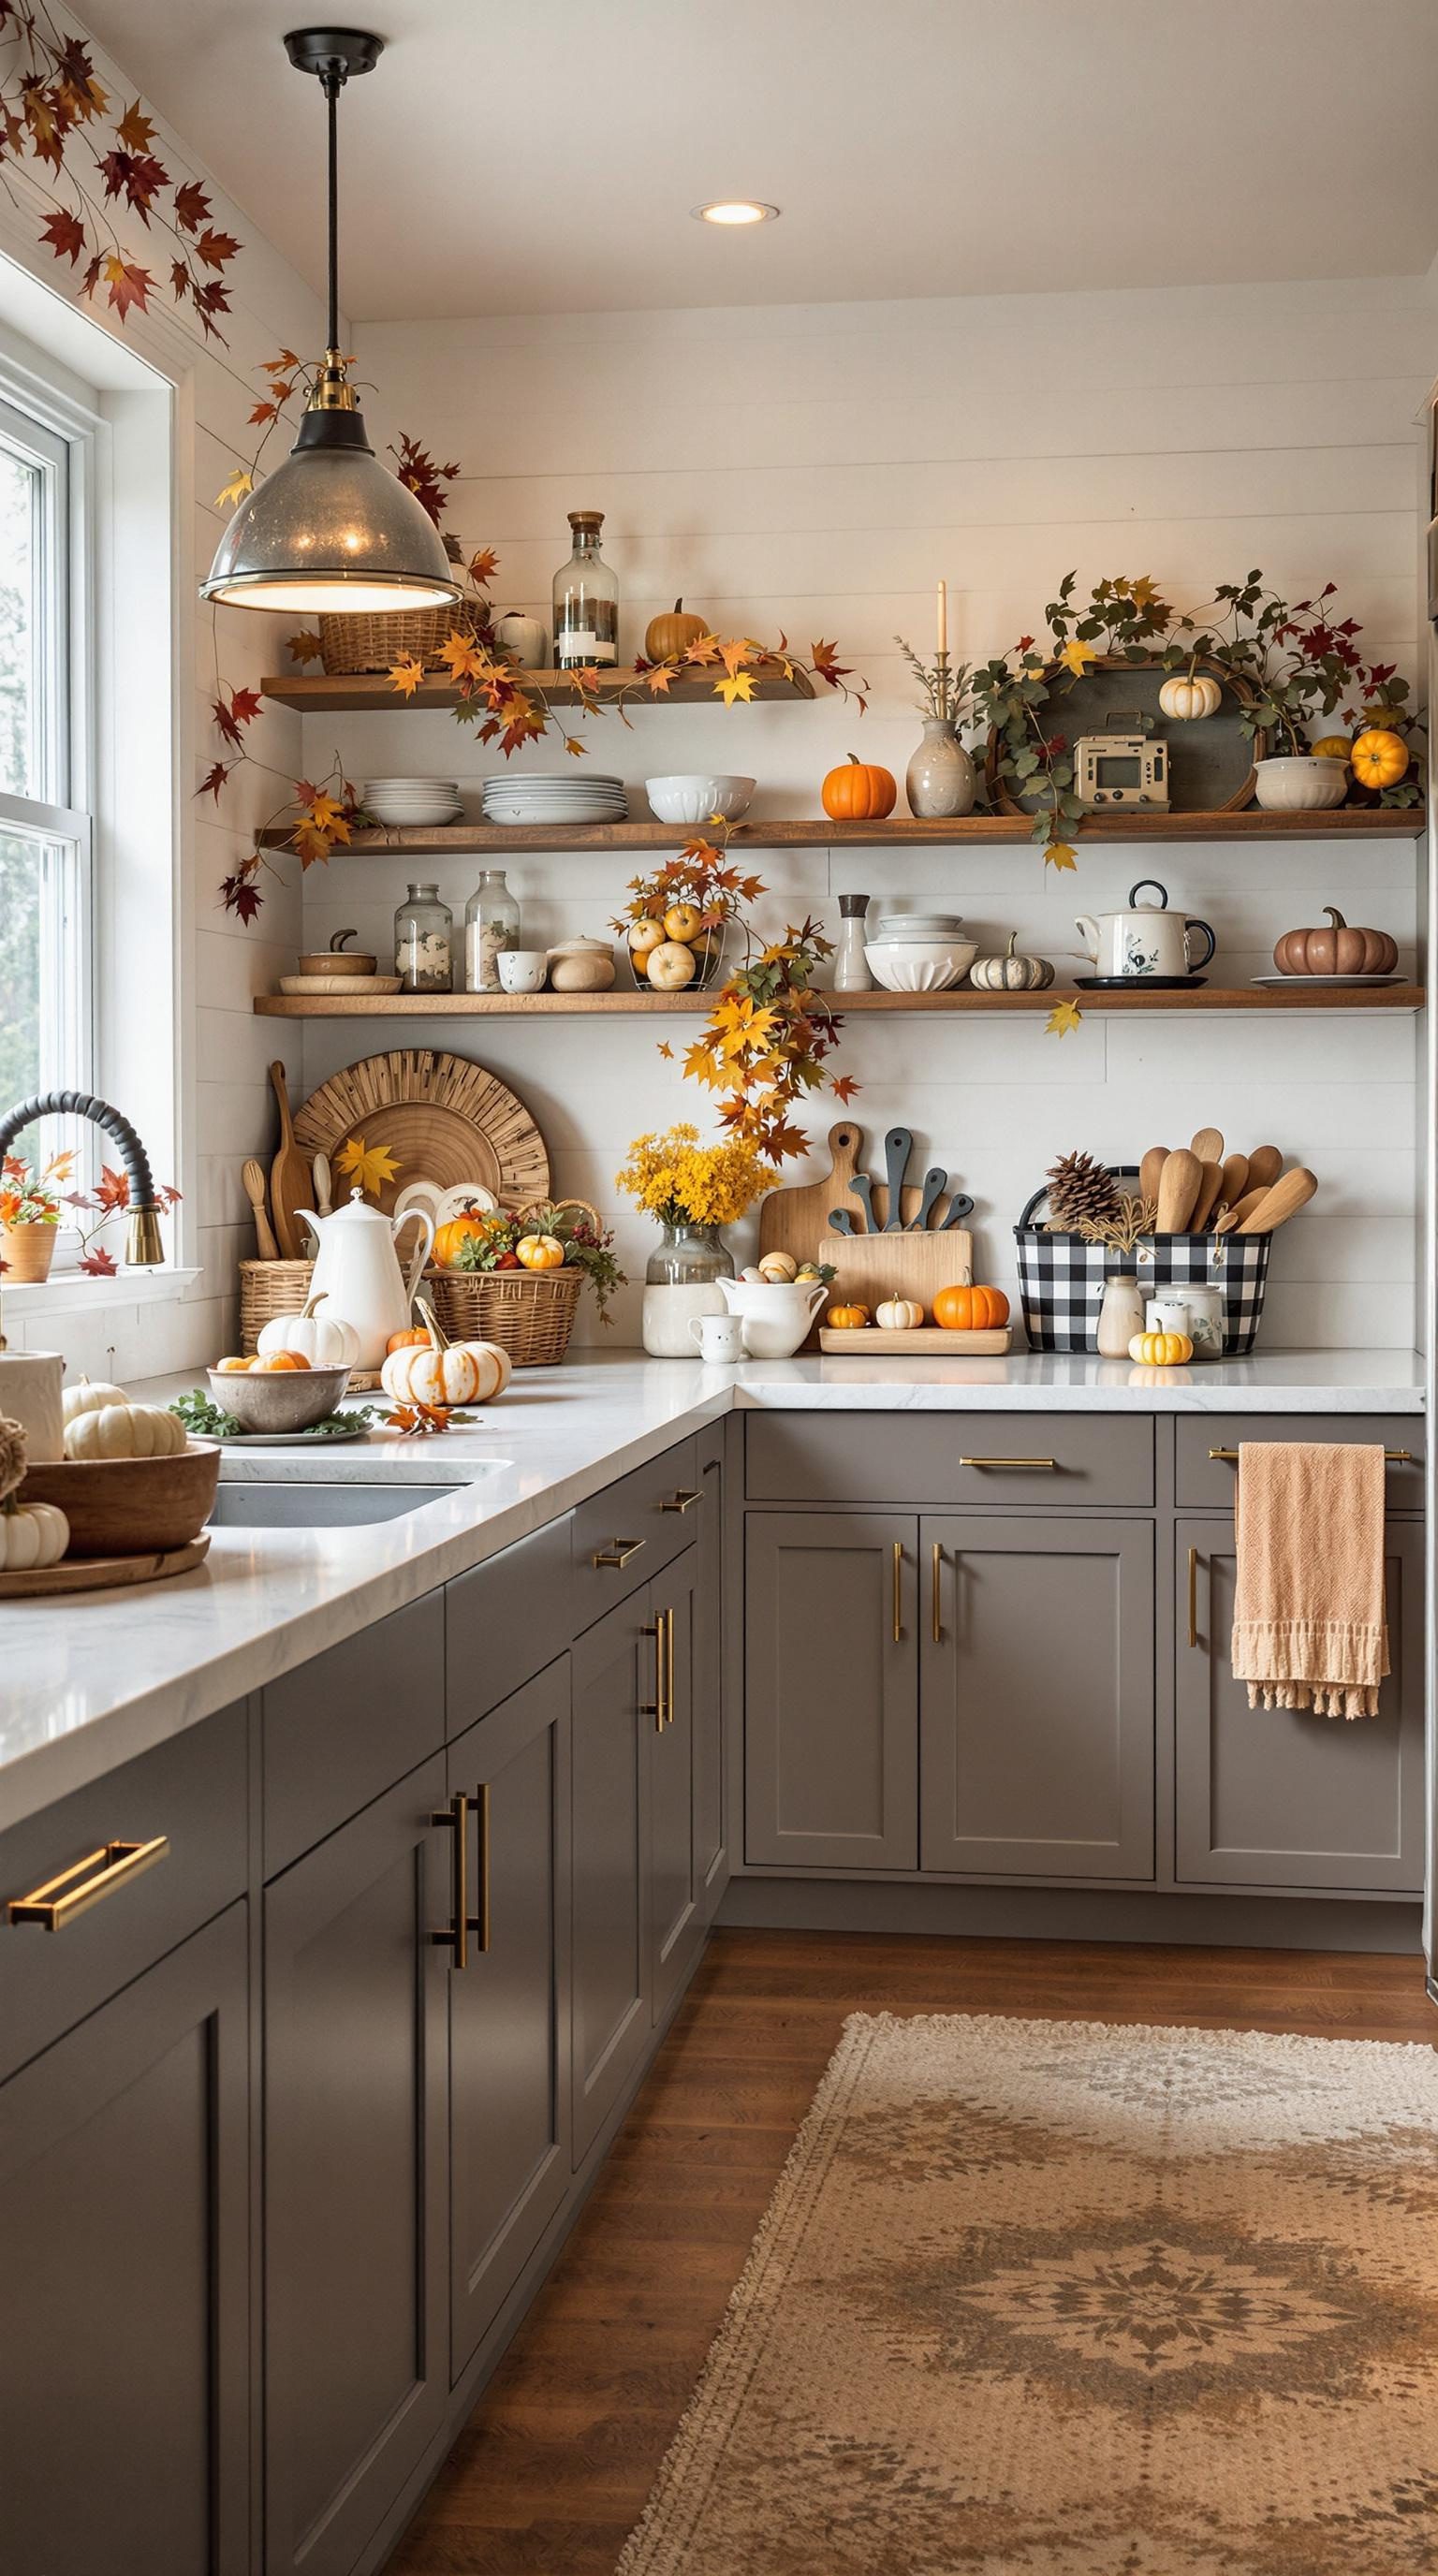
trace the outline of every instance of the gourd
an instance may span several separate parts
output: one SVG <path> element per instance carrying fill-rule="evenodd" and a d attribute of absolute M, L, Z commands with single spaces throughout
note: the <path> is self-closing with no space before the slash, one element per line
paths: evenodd
<path fill-rule="evenodd" d="M 1310 756 L 1317 758 L 1333 758 L 1348 763 L 1352 747 L 1349 737 L 1341 735 L 1329 735 L 1310 744 Z"/>
<path fill-rule="evenodd" d="M 10 1497 L 0 1507 L 0 1569 L 7 1573 L 27 1571 L 50 1566 L 60 1561 L 69 1543 L 69 1525 L 65 1515 L 58 1507 L 42 1502 L 23 1504 Z"/>
<path fill-rule="evenodd" d="M 163 1408 L 120 1402 L 78 1413 L 65 1428 L 64 1455 L 71 1461 L 160 1458 L 178 1454 L 186 1448 L 187 1434 L 183 1421 Z"/>
<path fill-rule="evenodd" d="M 648 660 L 655 663 L 677 659 L 708 632 L 705 620 L 691 612 L 684 612 L 681 597 L 676 599 L 673 611 L 659 614 L 649 621 L 645 636 L 645 653 Z"/>
<path fill-rule="evenodd" d="M 355 1367 L 360 1355 L 360 1336 L 354 1327 L 337 1314 L 322 1315 L 316 1310 L 328 1300 L 323 1290 L 310 1298 L 299 1315 L 274 1317 L 262 1327 L 258 1337 L 258 1353 L 263 1357 L 279 1351 L 295 1351 L 306 1357 L 312 1367 Z"/>
<path fill-rule="evenodd" d="M 1147 1366 L 1166 1367 L 1181 1365 L 1192 1359 L 1194 1346 L 1188 1334 L 1174 1332 L 1146 1331 L 1134 1335 L 1129 1344 L 1129 1359 Z"/>
<path fill-rule="evenodd" d="M 1356 778 L 1364 786 L 1381 789 L 1395 784 L 1405 776 L 1410 763 L 1409 749 L 1401 736 L 1387 728 L 1371 728 L 1359 734 L 1348 755 Z"/>
<path fill-rule="evenodd" d="M 758 1265 L 761 1278 L 771 1284 L 788 1284 L 797 1280 L 799 1265 L 793 1255 L 783 1251 L 775 1251 L 762 1257 Z"/>
<path fill-rule="evenodd" d="M 502 1393 L 510 1381 L 511 1367 L 509 1353 L 497 1344 L 480 1340 L 448 1342 L 430 1308 L 420 1305 L 426 1328 L 424 1347 L 410 1343 L 388 1353 L 382 1365 L 381 1382 L 386 1393 L 399 1402 L 441 1408 L 490 1401 Z"/>
<path fill-rule="evenodd" d="M 1007 1294 L 995 1288 L 984 1285 L 958 1284 L 944 1287 L 934 1296 L 934 1321 L 942 1328 L 957 1330 L 985 1330 L 1007 1326 L 1010 1310 Z"/>
<path fill-rule="evenodd" d="M 836 1304 L 828 1309 L 825 1319 L 827 1325 L 836 1330 L 850 1330 L 866 1328 L 870 1323 L 869 1309 L 861 1304 Z"/>
<path fill-rule="evenodd" d="M 889 771 L 880 766 L 861 763 L 857 755 L 850 753 L 845 763 L 830 771 L 822 783 L 821 796 L 825 812 L 833 819 L 884 819 L 893 811 L 897 795 L 896 781 Z"/>
<path fill-rule="evenodd" d="M 491 1217 L 478 1210 L 468 1210 L 443 1223 L 436 1229 L 431 1255 L 436 1266 L 442 1268 L 455 1267 L 465 1242 L 473 1240 L 482 1242 L 493 1229 Z"/>
<path fill-rule="evenodd" d="M 645 970 L 649 981 L 661 989 L 680 989 L 692 981 L 698 970 L 698 963 L 693 949 L 686 944 L 666 939 L 649 948 L 644 958 Z"/>
<path fill-rule="evenodd" d="M 970 969 L 970 982 L 976 989 L 1021 991 L 1045 989 L 1053 983 L 1055 970 L 1050 962 L 1041 958 L 1016 952 L 1017 931 L 1010 933 L 1004 953 L 976 958 Z"/>
<path fill-rule="evenodd" d="M 1397 944 L 1390 935 L 1373 929 L 1348 925 L 1337 907 L 1323 906 L 1329 927 L 1299 927 L 1281 936 L 1273 951 L 1275 965 L 1282 974 L 1301 975 L 1391 973 L 1397 962 Z"/>
<path fill-rule="evenodd" d="M 408 1347 L 429 1346 L 430 1336 L 425 1326 L 411 1326 L 397 1332 L 389 1337 L 386 1344 L 386 1355 Z"/>
<path fill-rule="evenodd" d="M 311 1364 L 305 1353 L 288 1347 L 278 1347 L 256 1355 L 251 1365 L 251 1373 L 282 1373 L 307 1372 Z"/>
<path fill-rule="evenodd" d="M 878 1329 L 894 1331 L 915 1329 L 923 1324 L 924 1308 L 918 1301 L 900 1298 L 891 1298 L 880 1304 L 876 1310 L 874 1319 Z"/>
<path fill-rule="evenodd" d="M 1159 705 L 1164 714 L 1177 721 L 1194 721 L 1209 718 L 1217 712 L 1221 703 L 1222 693 L 1219 682 L 1207 674 L 1192 672 L 1174 676 L 1164 682 L 1159 691 Z"/>
<path fill-rule="evenodd" d="M 66 1387 L 62 1393 L 62 1418 L 66 1425 L 84 1412 L 100 1410 L 111 1405 L 129 1403 L 126 1391 L 119 1386 L 103 1381 L 92 1382 L 83 1376 L 74 1386 Z"/>
<path fill-rule="evenodd" d="M 563 1266 L 565 1255 L 564 1245 L 559 1238 L 547 1233 L 527 1235 L 519 1240 L 515 1247 L 517 1259 L 526 1270 L 541 1273 Z"/>

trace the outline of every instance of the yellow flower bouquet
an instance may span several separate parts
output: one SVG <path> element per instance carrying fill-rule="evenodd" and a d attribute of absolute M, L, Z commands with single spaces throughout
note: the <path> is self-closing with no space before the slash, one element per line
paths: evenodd
<path fill-rule="evenodd" d="M 705 1147 L 699 1144 L 697 1127 L 680 1123 L 666 1132 L 643 1135 L 630 1146 L 628 1158 L 615 1183 L 665 1226 L 701 1225 L 721 1227 L 738 1221 L 772 1185 L 773 1176 L 753 1144 L 736 1139 Z"/>

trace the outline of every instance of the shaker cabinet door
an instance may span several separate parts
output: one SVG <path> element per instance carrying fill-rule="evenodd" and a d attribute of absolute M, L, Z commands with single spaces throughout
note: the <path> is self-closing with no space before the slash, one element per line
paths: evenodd
<path fill-rule="evenodd" d="M 572 2090 L 573 2164 L 579 2166 L 624 2091 L 649 2042 L 651 1986 L 645 1877 L 649 1784 L 648 1731 L 655 1727 L 656 1641 L 654 1607 L 647 1587 L 630 1596 L 586 1631 L 572 1652 Z"/>
<path fill-rule="evenodd" d="M 1152 1878 L 1154 1865 L 1154 1534 L 1147 1522 L 1005 1518 L 926 1515 L 919 1530 L 925 1596 L 920 1631 L 924 1869 L 930 1871 L 1132 1881 Z"/>
<path fill-rule="evenodd" d="M 1423 1880 L 1423 1529 L 1416 1523 L 1389 1522 L 1384 1543 L 1391 1670 L 1375 1718 L 1349 1721 L 1284 1709 L 1249 1709 L 1246 1684 L 1233 1680 L 1230 1657 L 1236 1566 L 1230 1524 L 1197 1518 L 1177 1524 L 1176 1584 L 1177 1874 L 1182 1881 L 1418 1894 Z"/>
<path fill-rule="evenodd" d="M 698 1438 L 700 1504 L 697 1537 L 699 1575 L 694 1604 L 693 1824 L 698 1897 L 705 1922 L 712 1918 L 728 1878 L 726 1758 L 722 1673 L 724 1626 L 724 1422 Z"/>
<path fill-rule="evenodd" d="M 910 1514 L 749 1514 L 746 1535 L 746 1859 L 751 1863 L 807 1868 L 913 1870 L 918 1862 L 917 1791 L 916 1521 Z"/>

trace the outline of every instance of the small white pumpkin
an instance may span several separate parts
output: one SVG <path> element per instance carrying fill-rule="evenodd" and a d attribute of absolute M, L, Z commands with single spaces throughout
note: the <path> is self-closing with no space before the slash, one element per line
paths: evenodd
<path fill-rule="evenodd" d="M 65 1514 L 56 1506 L 42 1502 L 27 1504 L 10 1501 L 0 1508 L 0 1570 L 7 1572 L 27 1571 L 55 1564 L 63 1556 L 69 1542 L 69 1526 Z"/>
<path fill-rule="evenodd" d="M 1219 682 L 1207 673 L 1191 672 L 1169 678 L 1159 690 L 1159 705 L 1165 715 L 1177 721 L 1195 721 L 1212 717 L 1221 706 L 1222 692 Z"/>
<path fill-rule="evenodd" d="M 419 1300 L 419 1311 L 430 1339 L 425 1343 L 408 1344 L 389 1354 L 382 1365 L 381 1384 L 396 1402 L 446 1408 L 492 1401 L 505 1391 L 512 1373 L 509 1353 L 501 1346 L 481 1339 L 448 1343 L 431 1309 Z"/>
<path fill-rule="evenodd" d="M 62 1395 L 62 1417 L 67 1425 L 79 1415 L 89 1411 L 97 1411 L 111 1405 L 125 1405 L 129 1400 L 126 1390 L 107 1382 L 93 1382 L 82 1376 L 77 1384 L 64 1388 Z"/>
<path fill-rule="evenodd" d="M 322 1291 L 312 1296 L 298 1315 L 272 1317 L 262 1328 L 258 1337 L 258 1352 L 261 1357 L 283 1349 L 301 1353 L 313 1368 L 336 1367 L 354 1368 L 359 1362 L 361 1344 L 358 1330 L 336 1313 L 322 1315 L 316 1310 L 327 1302 L 327 1292 Z"/>
<path fill-rule="evenodd" d="M 924 1309 L 921 1303 L 910 1299 L 892 1298 L 880 1304 L 875 1313 L 875 1323 L 880 1330 L 905 1330 L 917 1328 L 923 1324 Z"/>
<path fill-rule="evenodd" d="M 186 1427 L 177 1416 L 157 1406 L 139 1405 L 123 1401 L 78 1413 L 66 1427 L 64 1447 L 67 1460 L 92 1462 L 118 1459 L 161 1458 L 179 1454 L 188 1445 Z"/>
<path fill-rule="evenodd" d="M 1010 933 L 1006 947 L 1002 954 L 982 956 L 974 960 L 970 969 L 970 984 L 979 990 L 1018 991 L 1045 989 L 1053 983 L 1055 970 L 1048 960 L 1035 956 L 1016 953 L 1017 931 Z"/>

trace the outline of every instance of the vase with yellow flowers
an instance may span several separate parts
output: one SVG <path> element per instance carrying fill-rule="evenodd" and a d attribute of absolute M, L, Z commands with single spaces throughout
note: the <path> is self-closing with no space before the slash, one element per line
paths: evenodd
<path fill-rule="evenodd" d="M 626 1164 L 616 1177 L 616 1183 L 661 1224 L 661 1239 L 646 1266 L 641 1328 L 644 1349 L 651 1356 L 693 1359 L 696 1351 L 688 1329 L 694 1317 L 726 1311 L 719 1279 L 735 1277 L 735 1261 L 720 1237 L 723 1226 L 737 1222 L 772 1183 L 757 1148 L 739 1139 L 701 1147 L 697 1128 L 682 1124 L 635 1139 Z"/>

